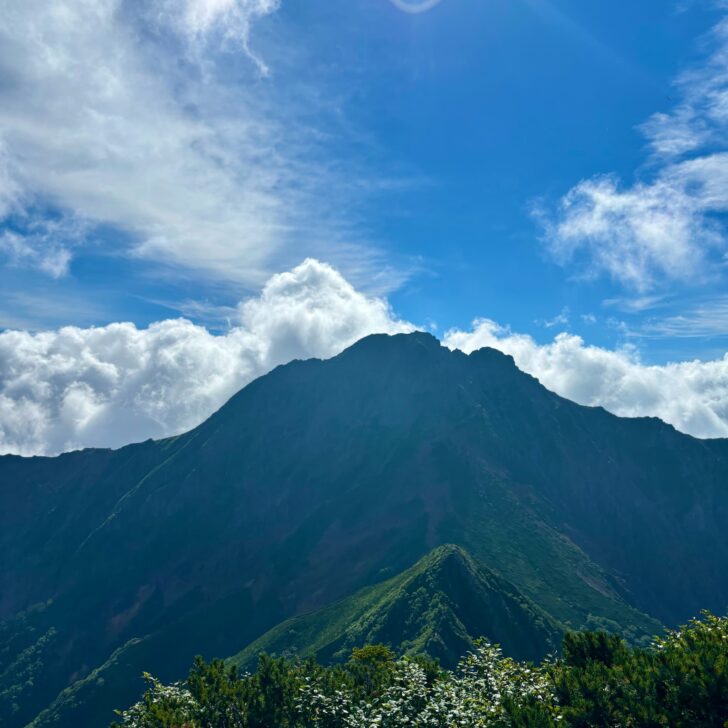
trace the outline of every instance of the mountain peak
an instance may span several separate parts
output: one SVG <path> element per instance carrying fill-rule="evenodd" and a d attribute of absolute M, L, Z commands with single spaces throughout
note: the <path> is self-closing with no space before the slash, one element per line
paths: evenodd
<path fill-rule="evenodd" d="M 435 568 L 446 568 L 450 564 L 454 564 L 459 562 L 470 563 L 470 557 L 462 547 L 452 543 L 448 543 L 439 546 L 434 549 L 421 560 L 420 564 L 427 567 L 428 569 Z"/>
<path fill-rule="evenodd" d="M 282 641 L 335 656 L 357 642 L 382 641 L 439 655 L 445 664 L 460 655 L 472 637 L 486 634 L 514 657 L 548 651 L 553 625 L 621 627 L 636 640 L 660 628 L 654 617 L 673 625 L 702 608 L 721 610 L 728 596 L 726 517 L 728 510 L 728 453 L 721 443 L 712 444 L 562 400 L 517 368 L 510 357 L 494 349 L 483 348 L 468 356 L 421 332 L 366 337 L 333 359 L 300 361 L 285 365 L 251 383 L 202 425 L 185 435 L 111 451 L 89 451 L 56 458 L 0 460 L 0 545 L 3 555 L 0 583 L 14 585 L 0 593 L 0 617 L 9 617 L 14 667 L 0 676 L 0 692 L 10 691 L 19 706 L 9 726 L 25 726 L 68 685 L 68 675 L 82 675 L 100 711 L 133 700 L 142 670 L 180 677 L 192 654 L 229 654 L 244 648 L 283 620 L 314 611 L 317 618 L 294 623 L 300 637 Z M 127 672 L 104 687 L 88 669 L 113 659 Z M 65 726 L 102 724 L 75 702 Z M 18 671 L 37 642 L 38 656 L 31 681 Z M 151 637 L 121 659 L 116 650 L 142 635 Z M 27 615 L 26 608 L 46 603 L 45 612 Z M 379 582 L 379 578 L 399 573 L 395 581 Z"/>
<path fill-rule="evenodd" d="M 433 334 L 422 330 L 417 330 L 410 332 L 393 334 L 381 333 L 370 334 L 357 341 L 342 352 L 338 357 L 345 357 L 350 354 L 365 352 L 369 355 L 378 356 L 389 353 L 404 352 L 423 354 L 429 353 L 449 356 L 462 359 L 468 358 L 474 363 L 496 367 L 501 366 L 523 373 L 517 366 L 512 356 L 492 347 L 484 347 L 475 350 L 466 356 L 460 349 L 452 349 L 446 346 Z"/>
<path fill-rule="evenodd" d="M 470 358 L 474 360 L 480 360 L 492 362 L 499 362 L 510 365 L 514 368 L 518 368 L 512 355 L 507 354 L 496 348 L 486 346 L 475 350 L 470 353 Z"/>
<path fill-rule="evenodd" d="M 394 349 L 409 348 L 415 346 L 435 351 L 445 348 L 437 338 L 431 333 L 419 330 L 394 334 L 380 333 L 369 334 L 345 349 L 343 353 L 362 350 L 379 352 L 388 349 Z"/>
<path fill-rule="evenodd" d="M 476 639 L 482 637 L 502 643 L 508 653 L 526 659 L 535 659 L 556 648 L 561 630 L 559 625 L 539 609 L 512 584 L 476 562 L 461 546 L 446 544 L 434 549 L 395 577 L 362 589 L 349 597 L 317 611 L 287 620 L 256 640 L 232 658 L 231 662 L 245 669 L 253 668 L 260 652 L 313 656 L 324 662 L 346 659 L 352 648 L 374 643 L 388 644 L 398 652 L 427 653 L 439 659 L 445 667 L 453 667 L 462 653 L 473 648 Z"/>

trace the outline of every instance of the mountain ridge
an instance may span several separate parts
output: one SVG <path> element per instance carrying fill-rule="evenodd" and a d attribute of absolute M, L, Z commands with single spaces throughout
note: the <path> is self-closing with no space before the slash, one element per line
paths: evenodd
<path fill-rule="evenodd" d="M 286 618 L 321 608 L 381 579 L 382 569 L 399 574 L 440 544 L 456 543 L 568 628 L 600 623 L 639 636 L 653 633 L 661 622 L 676 623 L 705 607 L 720 611 L 728 600 L 727 541 L 721 525 L 728 516 L 728 442 L 695 440 L 657 422 L 621 419 L 598 408 L 586 408 L 554 395 L 502 353 L 485 349 L 468 355 L 448 349 L 427 333 L 367 337 L 332 359 L 297 361 L 277 368 L 245 387 L 209 419 L 186 434 L 114 450 L 82 451 L 48 459 L 0 459 L 0 545 L 6 554 L 0 608 L 6 617 L 52 598 L 43 619 L 57 634 L 30 693 L 21 695 L 16 717 L 32 718 L 64 688 L 100 665 L 122 644 L 151 635 L 170 645 L 189 636 L 186 655 L 137 666 L 171 680 L 185 668 L 195 651 L 210 656 L 232 654 Z M 215 613 L 219 634 L 205 624 L 205 615 Z"/>
<path fill-rule="evenodd" d="M 371 643 L 386 643 L 397 653 L 413 655 L 426 653 L 440 661 L 443 667 L 453 667 L 464 652 L 474 648 L 475 639 L 498 634 L 506 651 L 515 657 L 536 659 L 557 649 L 564 629 L 506 581 L 478 564 L 460 547 L 449 543 L 436 548 L 402 573 L 367 587 L 319 610 L 286 620 L 265 633 L 227 661 L 244 671 L 254 669 L 260 652 L 311 657 L 325 663 L 339 662 L 347 658 L 352 648 Z M 114 687 L 129 680 L 142 684 L 136 668 L 162 646 L 153 637 L 134 640 L 115 651 L 105 663 L 65 690 L 31 723 L 32 728 L 44 728 L 73 720 L 83 725 L 98 725 L 108 717 L 105 707 L 115 701 L 121 705 L 125 699 Z"/>
<path fill-rule="evenodd" d="M 557 651 L 563 629 L 508 582 L 474 561 L 460 546 L 446 544 L 436 548 L 404 572 L 317 611 L 287 620 L 256 640 L 228 661 L 242 669 L 253 669 L 259 653 L 278 654 L 295 654 L 301 657 L 313 657 L 324 663 L 346 659 L 353 648 L 375 643 L 388 645 L 398 654 L 427 654 L 439 660 L 444 667 L 453 668 L 462 654 L 473 648 L 476 638 L 493 639 L 491 635 L 498 634 L 504 650 L 515 658 L 536 660 L 548 652 Z"/>

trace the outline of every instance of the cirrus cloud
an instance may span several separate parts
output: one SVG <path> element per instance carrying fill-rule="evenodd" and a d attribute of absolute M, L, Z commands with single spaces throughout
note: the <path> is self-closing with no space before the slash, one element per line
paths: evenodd
<path fill-rule="evenodd" d="M 641 127 L 651 152 L 644 178 L 630 185 L 622 184 L 616 175 L 601 175 L 582 180 L 563 196 L 555 208 L 549 209 L 540 203 L 533 214 L 543 226 L 547 248 L 560 265 L 576 264 L 587 278 L 605 274 L 628 288 L 642 293 L 677 282 L 695 284 L 719 277 L 722 273 L 728 241 L 724 217 L 728 209 L 728 19 L 724 19 L 713 28 L 706 42 L 712 49 L 703 64 L 680 75 L 674 83 L 679 102 L 670 112 L 653 114 Z"/>
<path fill-rule="evenodd" d="M 185 275 L 194 270 L 197 281 L 241 285 L 257 290 L 271 273 L 306 255 L 350 257 L 350 269 L 370 269 L 381 253 L 354 222 L 368 183 L 378 184 L 356 159 L 347 160 L 346 172 L 329 146 L 328 117 L 323 112 L 317 129 L 310 122 L 310 106 L 328 108 L 326 82 L 314 90 L 278 79 L 251 48 L 250 29 L 279 8 L 279 0 L 154 0 L 142 4 L 121 0 L 7 0 L 0 15 L 0 228 L 13 232 L 0 246 L 0 260 L 59 276 L 67 272 L 84 244 L 95 253 L 132 258 L 140 269 L 162 266 Z M 276 58 L 286 67 L 285 52 L 278 48 Z M 52 239 L 46 234 L 49 221 L 54 225 Z M 82 226 L 84 235 L 65 234 Z"/>
<path fill-rule="evenodd" d="M 187 0 L 184 4 L 184 13 L 181 19 L 185 30 L 195 39 L 206 38 L 214 29 L 219 29 L 224 38 L 240 43 L 250 58 L 254 61 L 261 73 L 267 75 L 270 71 L 264 61 L 250 49 L 250 34 L 252 22 L 276 11 L 280 5 L 280 0 Z M 170 10 L 174 14 L 174 9 Z"/>

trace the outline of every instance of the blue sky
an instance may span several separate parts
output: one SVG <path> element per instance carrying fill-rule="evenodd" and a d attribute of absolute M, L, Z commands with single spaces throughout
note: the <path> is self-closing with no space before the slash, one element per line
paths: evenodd
<path fill-rule="evenodd" d="M 404 193 L 375 200 L 365 220 L 372 225 L 373 235 L 398 253 L 421 259 L 423 271 L 391 295 L 395 307 L 413 321 L 435 320 L 440 326 L 465 326 L 473 316 L 484 315 L 539 336 L 541 325 L 568 310 L 570 326 L 595 343 L 613 343 L 621 334 L 617 320 L 636 328 L 647 318 L 666 315 L 707 292 L 703 286 L 656 286 L 650 294 L 675 296 L 668 309 L 648 310 L 635 316 L 607 300 L 643 297 L 606 275 L 584 282 L 580 266 L 558 266 L 543 248 L 543 232 L 530 213 L 534 204 L 552 205 L 580 180 L 604 173 L 615 173 L 626 185 L 651 176 L 643 136 L 638 127 L 655 112 L 673 107 L 675 76 L 692 63 L 701 63 L 698 40 L 713 24 L 717 15 L 710 8 L 695 6 L 681 12 L 670 2 L 621 3 L 618 7 L 600 2 L 449 1 L 424 14 L 405 15 L 385 3 L 350 3 L 336 17 L 316 6 L 307 21 L 321 28 L 322 52 L 337 68 L 337 84 L 355 83 L 350 115 L 383 148 L 383 155 L 422 180 Z M 640 342 L 648 358 L 712 356 L 724 341 L 683 339 Z M 597 324 L 587 323 L 580 316 L 598 317 Z M 714 290 L 718 295 L 725 281 L 718 280 Z"/>
<path fill-rule="evenodd" d="M 406 14 L 387 0 L 336 3 L 291 1 L 254 22 L 248 43 L 271 73 L 265 75 L 234 41 L 207 45 L 218 92 L 229 95 L 221 104 L 221 117 L 252 94 L 260 98 L 262 120 L 283 126 L 282 135 L 309 135 L 301 172 L 330 179 L 362 182 L 333 201 L 342 226 L 334 235 L 322 224 L 319 240 L 306 219 L 283 255 L 263 261 L 271 272 L 312 254 L 335 263 L 363 289 L 387 293 L 397 312 L 408 319 L 444 330 L 483 315 L 539 337 L 554 318 L 598 344 L 613 344 L 625 337 L 625 324 L 648 360 L 716 356 L 725 344 L 723 337 L 640 336 L 643 323 L 675 315 L 724 290 L 723 276 L 709 282 L 672 280 L 640 292 L 604 272 L 584 281 L 586 262 L 558 265 L 543 243 L 544 231 L 532 214 L 534 204 L 552 206 L 581 180 L 610 172 L 626 186 L 654 175 L 641 125 L 656 112 L 670 112 L 680 100 L 674 84 L 679 74 L 706 61 L 705 36 L 720 17 L 718 9 L 706 3 L 681 6 L 662 0 L 614 5 L 580 0 L 444 0 L 427 12 Z M 260 286 L 260 281 L 196 271 L 193 263 L 129 255 L 140 234 L 88 204 L 81 212 L 86 228 L 73 246 L 67 273 L 56 278 L 6 254 L 0 277 L 4 325 L 27 324 L 35 328 L 129 320 L 142 324 L 180 312 L 199 320 L 205 319 L 194 301 L 209 307 L 232 305 Z M 150 43 L 172 63 L 183 55 L 176 41 L 158 30 Z M 71 212 L 41 190 L 31 217 Z M 648 296 L 660 300 L 635 314 L 631 302 Z M 336 250 L 339 240 L 365 248 L 350 255 Z M 328 192 L 315 186 L 303 192 L 316 197 Z M 189 75 L 200 75 L 190 62 Z"/>
<path fill-rule="evenodd" d="M 240 326 L 240 302 L 265 300 L 266 281 L 310 258 L 328 265 L 370 303 L 386 299 L 390 307 L 385 328 L 407 321 L 440 335 L 477 330 L 476 318 L 496 321 L 500 337 L 528 336 L 535 346 L 550 347 L 559 333 L 581 337 L 578 345 L 648 366 L 697 360 L 722 363 L 728 339 L 725 214 L 728 209 L 728 29 L 723 2 L 654 0 L 618 4 L 584 0 L 441 0 L 420 5 L 413 0 L 157 0 L 147 3 L 124 0 L 12 0 L 0 25 L 0 328 L 26 334 L 73 325 L 90 337 L 90 328 L 131 321 L 138 329 L 183 316 L 208 335 L 224 337 Z M 9 363 L 0 356 L 0 389 L 16 408 L 37 396 L 9 386 Z M 707 405 L 723 424 L 693 431 L 722 433 L 728 397 Z M 362 327 L 352 327 L 331 349 L 301 344 L 303 353 L 331 353 Z M 635 413 L 652 412 L 649 396 Z M 590 394 L 583 401 L 600 404 L 604 397 Z"/>

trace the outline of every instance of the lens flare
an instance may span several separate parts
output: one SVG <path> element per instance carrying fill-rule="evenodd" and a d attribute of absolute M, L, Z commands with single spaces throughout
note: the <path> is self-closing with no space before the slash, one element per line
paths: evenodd
<path fill-rule="evenodd" d="M 389 0 L 393 5 L 402 11 L 413 14 L 421 13 L 429 10 L 442 1 L 440 0 Z"/>

